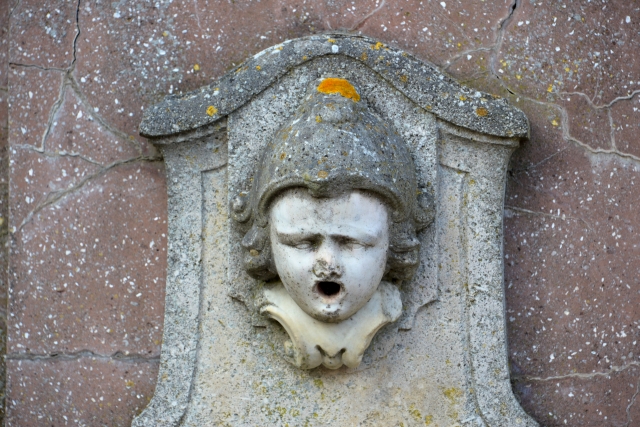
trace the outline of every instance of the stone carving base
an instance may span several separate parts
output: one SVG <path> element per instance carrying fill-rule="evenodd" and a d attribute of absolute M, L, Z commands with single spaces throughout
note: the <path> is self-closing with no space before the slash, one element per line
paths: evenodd
<path fill-rule="evenodd" d="M 259 311 L 278 321 L 283 326 L 290 338 L 285 343 L 289 349 L 288 353 L 294 365 L 308 370 L 322 365 L 330 369 L 337 369 L 344 365 L 351 368 L 357 368 L 374 335 L 385 325 L 398 319 L 401 313 L 402 305 L 399 292 L 395 286 L 383 281 L 377 291 L 368 303 L 354 315 L 340 323 L 328 323 L 320 322 L 308 315 L 295 303 L 281 283 L 263 290 L 265 303 Z"/>

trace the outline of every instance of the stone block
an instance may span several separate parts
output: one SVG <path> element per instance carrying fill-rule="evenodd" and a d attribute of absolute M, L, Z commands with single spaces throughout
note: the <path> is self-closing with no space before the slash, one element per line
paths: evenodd
<path fill-rule="evenodd" d="M 61 358 L 11 360 L 7 360 L 9 373 L 8 384 L 6 426 L 100 426 L 104 425 L 124 427 L 130 426 L 132 418 L 143 409 L 152 396 L 158 368 L 157 361 L 107 359 L 85 355 L 73 358 Z"/>

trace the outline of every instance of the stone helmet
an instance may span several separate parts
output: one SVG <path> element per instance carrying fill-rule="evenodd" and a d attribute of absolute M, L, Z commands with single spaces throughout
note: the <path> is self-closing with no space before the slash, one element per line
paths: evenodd
<path fill-rule="evenodd" d="M 300 107 L 267 144 L 262 153 L 249 194 L 239 194 L 231 203 L 232 216 L 240 223 L 248 223 L 250 227 L 243 240 L 243 245 L 249 252 L 245 258 L 245 267 L 253 277 L 265 280 L 276 276 L 268 242 L 269 207 L 275 196 L 288 188 L 305 187 L 315 197 L 335 197 L 351 190 L 363 190 L 373 193 L 384 201 L 389 208 L 391 227 L 390 249 L 406 255 L 420 245 L 414 234 L 433 220 L 433 209 L 427 195 L 421 195 L 417 187 L 415 166 L 408 147 L 394 128 L 371 110 L 351 82 L 340 78 L 324 78 L 312 83 Z M 392 239 L 397 234 L 405 238 Z"/>

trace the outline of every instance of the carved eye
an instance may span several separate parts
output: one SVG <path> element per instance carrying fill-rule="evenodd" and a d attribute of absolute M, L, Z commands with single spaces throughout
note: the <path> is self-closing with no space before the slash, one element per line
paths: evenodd
<path fill-rule="evenodd" d="M 340 245 L 349 250 L 352 250 L 369 247 L 366 244 L 357 240 L 348 238 L 343 238 L 339 240 Z"/>
<path fill-rule="evenodd" d="M 297 249 L 304 250 L 312 250 L 316 248 L 317 246 L 317 242 L 307 240 L 303 240 L 305 241 L 296 242 L 289 245 Z"/>

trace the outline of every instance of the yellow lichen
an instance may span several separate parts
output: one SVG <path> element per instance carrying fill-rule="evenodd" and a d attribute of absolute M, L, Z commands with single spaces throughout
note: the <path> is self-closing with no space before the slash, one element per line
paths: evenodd
<path fill-rule="evenodd" d="M 480 107 L 475 110 L 475 111 L 478 116 L 483 117 L 487 116 L 489 113 L 487 109 L 483 107 Z"/>
<path fill-rule="evenodd" d="M 361 60 L 364 61 L 366 61 L 368 58 L 368 56 L 366 52 L 363 52 L 361 56 Z"/>
<path fill-rule="evenodd" d="M 320 123 L 321 121 L 322 123 L 322 119 L 320 115 L 317 115 L 315 118 L 316 122 Z"/>
<path fill-rule="evenodd" d="M 380 50 L 380 48 L 384 47 L 384 44 L 380 42 L 377 42 L 374 46 L 373 44 L 371 48 L 375 50 Z"/>
<path fill-rule="evenodd" d="M 193 67 L 194 71 L 199 71 L 200 69 L 200 68 L 199 64 L 195 64 Z"/>
<path fill-rule="evenodd" d="M 462 101 L 468 100 L 466 99 L 468 98 L 464 95 L 459 95 L 459 99 Z"/>
<path fill-rule="evenodd" d="M 408 76 L 404 75 L 403 74 L 400 78 L 400 80 L 404 83 L 406 83 L 408 80 Z"/>
<path fill-rule="evenodd" d="M 462 397 L 463 395 L 463 391 L 454 387 L 450 387 L 452 388 L 445 389 L 443 393 L 446 398 L 451 401 L 452 405 L 456 403 L 456 399 Z"/>
<path fill-rule="evenodd" d="M 303 61 L 306 61 L 308 58 L 306 55 L 302 57 Z"/>
<path fill-rule="evenodd" d="M 206 113 L 210 116 L 212 116 L 218 112 L 218 109 L 212 105 L 211 105 L 207 108 Z"/>
<path fill-rule="evenodd" d="M 319 171 L 317 174 L 318 177 L 322 179 L 324 179 L 328 177 L 329 173 L 326 171 Z"/>
<path fill-rule="evenodd" d="M 552 125 L 554 126 L 558 126 L 559 124 L 557 120 L 555 119 L 554 118 L 551 122 Z"/>
<path fill-rule="evenodd" d="M 327 41 L 330 43 L 335 43 L 336 41 L 335 39 L 329 38 Z"/>
<path fill-rule="evenodd" d="M 553 90 L 553 85 L 551 84 L 550 83 L 547 89 L 547 92 L 551 93 Z"/>
<path fill-rule="evenodd" d="M 425 416 L 425 425 L 428 426 L 432 424 L 433 420 L 433 416 L 432 415 L 429 415 Z"/>
<path fill-rule="evenodd" d="M 166 31 L 165 31 L 161 34 L 165 37 L 166 37 L 170 34 Z"/>
<path fill-rule="evenodd" d="M 257 250 L 253 249 L 250 250 L 250 255 L 255 257 L 259 255 L 259 252 Z"/>
<path fill-rule="evenodd" d="M 256 70 L 260 71 L 261 70 L 261 66 L 258 65 L 254 68 L 256 68 Z"/>
<path fill-rule="evenodd" d="M 284 160 L 286 157 L 286 153 L 282 152 L 284 153 L 281 153 L 280 158 L 280 160 Z"/>
<path fill-rule="evenodd" d="M 516 74 L 516 77 L 518 80 L 522 79 L 522 75 L 518 74 Z"/>
<path fill-rule="evenodd" d="M 357 92 L 355 88 L 348 80 L 340 78 L 325 78 L 320 84 L 317 89 L 319 92 L 329 94 L 339 94 L 344 97 L 351 99 L 356 102 L 360 101 L 360 96 Z"/>

